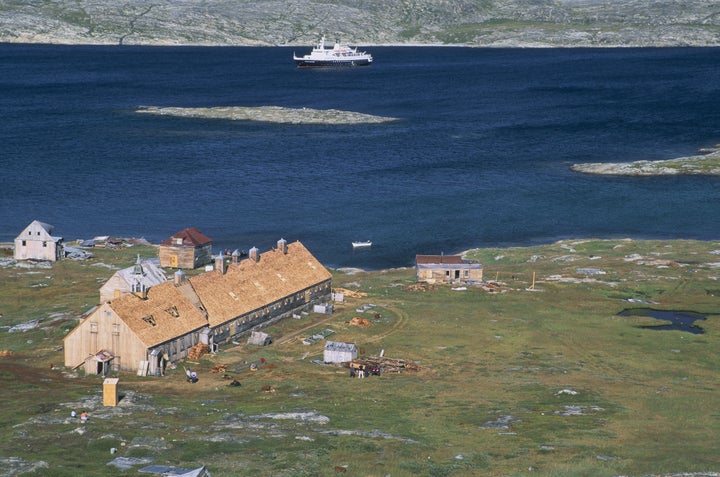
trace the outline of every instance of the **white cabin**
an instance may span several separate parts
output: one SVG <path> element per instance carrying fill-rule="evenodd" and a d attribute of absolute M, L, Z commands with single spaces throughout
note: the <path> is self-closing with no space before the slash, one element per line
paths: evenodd
<path fill-rule="evenodd" d="M 324 348 L 323 361 L 326 363 L 344 363 L 349 362 L 358 357 L 358 351 L 355 343 L 351 343 L 332 341 L 327 341 Z"/>
<path fill-rule="evenodd" d="M 28 225 L 15 239 L 14 256 L 14 260 L 32 260 L 55 261 L 60 260 L 63 256 L 64 250 L 62 237 L 57 237 L 52 235 L 54 226 L 35 220 Z"/>

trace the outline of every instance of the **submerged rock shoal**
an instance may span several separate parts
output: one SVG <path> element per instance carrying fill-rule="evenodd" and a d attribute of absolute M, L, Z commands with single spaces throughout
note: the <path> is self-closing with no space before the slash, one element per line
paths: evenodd
<path fill-rule="evenodd" d="M 648 176 L 687 175 L 707 175 L 720 176 L 720 149 L 715 148 L 707 154 L 682 157 L 668 160 L 648 161 L 638 161 L 626 163 L 593 163 L 575 164 L 571 166 L 571 170 L 584 173 L 603 175 Z"/>
<path fill-rule="evenodd" d="M 376 116 L 361 113 L 331 109 L 323 110 L 304 108 L 289 108 L 274 106 L 248 107 L 217 107 L 197 108 L 142 106 L 135 110 L 140 113 L 195 118 L 256 121 L 287 124 L 367 124 L 380 123 L 399 120 L 397 118 Z"/>

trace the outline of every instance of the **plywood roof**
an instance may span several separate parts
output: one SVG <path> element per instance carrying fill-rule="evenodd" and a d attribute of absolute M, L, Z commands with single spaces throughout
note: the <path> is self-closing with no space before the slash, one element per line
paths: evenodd
<path fill-rule="evenodd" d="M 259 255 L 258 262 L 251 258 L 243 260 L 237 264 L 229 264 L 224 275 L 217 270 L 199 275 L 189 280 L 207 312 L 210 325 L 214 327 L 234 318 L 261 308 L 269 304 L 330 279 L 331 275 L 323 265 L 298 241 L 287 246 L 287 254 L 280 249 L 274 249 Z"/>
<path fill-rule="evenodd" d="M 298 241 L 287 246 L 287 254 L 278 248 L 259 255 L 259 261 L 249 258 L 235 264 L 229 264 L 224 274 L 217 270 L 196 276 L 178 286 L 171 282 L 164 282 L 149 289 L 145 299 L 132 294 L 126 295 L 113 300 L 108 304 L 148 348 L 152 347 L 209 325 L 213 327 L 287 297 L 330 279 L 332 274 Z M 207 317 L 199 308 L 203 308 Z"/>
<path fill-rule="evenodd" d="M 146 347 L 152 347 L 201 328 L 208 325 L 204 315 L 187 300 L 172 282 L 166 282 L 149 289 L 145 299 L 132 294 L 125 295 L 112 301 L 108 304 L 136 335 Z"/>

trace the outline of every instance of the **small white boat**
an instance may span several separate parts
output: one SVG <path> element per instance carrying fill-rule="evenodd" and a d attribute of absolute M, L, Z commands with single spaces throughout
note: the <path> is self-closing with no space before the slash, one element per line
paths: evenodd
<path fill-rule="evenodd" d="M 353 241 L 352 244 L 353 248 L 370 247 L 372 246 L 372 241 Z"/>

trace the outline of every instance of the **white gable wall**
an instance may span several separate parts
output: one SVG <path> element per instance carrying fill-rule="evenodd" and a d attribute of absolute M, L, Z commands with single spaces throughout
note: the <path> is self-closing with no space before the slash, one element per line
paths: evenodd
<path fill-rule="evenodd" d="M 38 221 L 34 221 L 27 226 L 15 240 L 14 255 L 15 260 L 39 260 L 56 261 L 62 257 L 62 238 L 52 236 L 53 227 Z"/>

